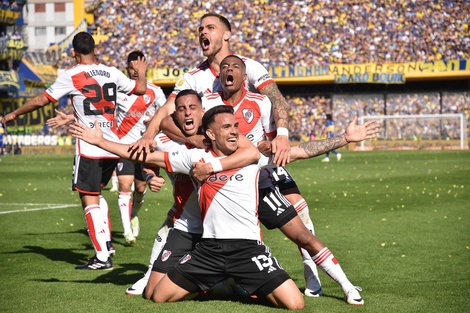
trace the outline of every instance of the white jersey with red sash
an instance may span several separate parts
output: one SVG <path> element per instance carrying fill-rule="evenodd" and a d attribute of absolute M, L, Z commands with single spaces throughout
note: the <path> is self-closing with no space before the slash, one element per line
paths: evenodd
<path fill-rule="evenodd" d="M 102 129 L 104 138 L 118 143 L 117 128 L 115 120 L 115 109 L 118 91 L 127 94 L 132 94 L 137 87 L 137 82 L 129 78 L 115 67 L 108 67 L 102 64 L 96 63 L 91 65 L 83 64 L 79 64 L 61 73 L 57 79 L 43 94 L 51 101 L 56 103 L 59 98 L 67 95 L 71 96 L 74 114 L 76 122 L 85 125 L 90 128 L 94 128 L 94 122 L 98 120 L 98 126 Z M 84 141 L 77 139 L 76 154 L 90 158 L 117 158 L 117 156 Z"/>
<path fill-rule="evenodd" d="M 197 67 L 184 74 L 176 83 L 173 91 L 169 97 L 175 97 L 181 90 L 190 89 L 197 91 L 202 97 L 208 94 L 215 93 L 223 90 L 218 75 L 213 69 L 209 67 L 207 60 L 206 60 Z M 274 81 L 262 64 L 254 60 L 242 56 L 236 55 L 239 57 L 245 62 L 247 78 L 245 85 L 247 90 L 253 92 L 258 92 L 266 85 Z"/>
<path fill-rule="evenodd" d="M 270 163 L 270 159 L 262 155 L 259 162 L 245 167 L 221 172 L 212 175 L 202 183 L 198 182 L 198 191 L 199 203 L 203 225 L 203 238 L 218 239 L 238 239 L 261 240 L 261 232 L 258 219 L 258 176 L 260 168 Z M 193 162 L 209 162 L 217 157 L 213 151 L 206 151 L 202 149 L 190 149 L 192 150 L 165 153 L 166 166 L 169 172 L 179 172 L 189 174 Z"/>
<path fill-rule="evenodd" d="M 192 180 L 187 174 L 167 171 L 167 173 L 173 185 L 174 207 L 176 208 L 176 212 L 173 217 L 174 221 L 174 228 L 186 232 L 194 234 L 202 234 L 203 230 L 201 217 L 196 189 Z M 155 138 L 157 145 L 157 149 L 160 151 L 168 152 L 173 154 L 178 151 L 184 151 L 190 149 L 192 149 L 183 143 L 174 141 L 161 132 Z"/>
<path fill-rule="evenodd" d="M 242 98 L 236 103 L 232 105 L 223 100 L 220 93 L 211 94 L 203 98 L 203 106 L 206 111 L 215 106 L 220 105 L 225 105 L 232 106 L 234 110 L 234 114 L 239 124 L 239 133 L 244 135 L 256 145 L 260 141 L 265 140 L 265 134 L 275 136 L 276 134 L 276 127 L 273 112 L 273 108 L 271 103 L 267 96 L 250 92 L 244 92 Z M 263 171 L 260 177 L 259 188 L 266 188 L 272 185 L 272 182 L 268 172 Z"/>
<path fill-rule="evenodd" d="M 141 96 L 118 93 L 118 100 L 116 120 L 118 127 L 118 137 L 121 143 L 129 144 L 139 140 L 146 129 L 145 120 L 149 120 L 165 102 L 166 98 L 161 88 L 149 82 L 147 84 L 147 90 L 145 94 Z"/>

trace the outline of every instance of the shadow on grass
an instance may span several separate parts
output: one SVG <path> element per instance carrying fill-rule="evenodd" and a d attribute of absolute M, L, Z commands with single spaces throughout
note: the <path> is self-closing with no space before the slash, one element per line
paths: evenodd
<path fill-rule="evenodd" d="M 113 270 L 79 270 L 71 269 L 78 273 L 82 271 L 85 277 L 86 278 L 77 280 L 72 280 L 52 278 L 48 279 L 35 279 L 32 281 L 43 282 L 57 283 L 60 282 L 74 283 L 97 284 L 111 284 L 121 286 L 130 286 L 142 277 L 147 268 L 145 265 L 135 263 L 117 264 L 115 262 Z M 99 276 L 92 278 L 88 276 L 92 274 L 100 275 Z M 127 274 L 130 272 L 137 272 L 139 273 Z"/>

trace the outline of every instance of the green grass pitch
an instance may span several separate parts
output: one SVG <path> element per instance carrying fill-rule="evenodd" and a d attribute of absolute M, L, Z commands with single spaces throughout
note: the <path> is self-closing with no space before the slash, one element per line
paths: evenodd
<path fill-rule="evenodd" d="M 309 206 L 317 236 L 332 250 L 353 284 L 363 287 L 364 307 L 351 307 L 343 301 L 341 288 L 324 273 L 320 273 L 325 295 L 319 298 L 306 298 L 305 312 L 470 312 L 470 151 L 382 151 L 356 152 L 344 151 L 339 163 L 332 154 L 330 163 L 322 163 L 320 158 L 296 162 L 288 166 Z M 281 311 L 256 301 L 213 300 L 158 304 L 124 294 L 126 288 L 139 279 L 146 269 L 155 234 L 172 202 L 170 182 L 160 194 L 148 193 L 141 215 L 141 234 L 134 246 L 125 246 L 117 203 L 117 194 L 104 189 L 103 193 L 109 203 L 113 228 L 113 241 L 117 252 L 114 271 L 78 271 L 73 268 L 94 254 L 86 232 L 84 218 L 77 193 L 70 191 L 73 156 L 1 156 L 0 169 L 0 269 L 1 273 L 0 312 L 277 312 Z M 265 241 L 301 290 L 305 287 L 301 260 L 297 248 L 278 231 L 263 230 Z"/>

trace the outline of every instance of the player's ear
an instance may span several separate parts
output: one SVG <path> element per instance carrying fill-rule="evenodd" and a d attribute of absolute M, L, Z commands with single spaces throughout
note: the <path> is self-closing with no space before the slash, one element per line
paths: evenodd
<path fill-rule="evenodd" d="M 207 129 L 206 132 L 207 137 L 211 140 L 215 140 L 215 138 L 214 134 L 211 129 Z"/>
<path fill-rule="evenodd" d="M 95 47 L 93 51 L 95 57 L 96 56 L 98 55 L 97 49 Z"/>
<path fill-rule="evenodd" d="M 231 32 L 227 30 L 227 31 L 224 32 L 224 36 L 223 37 L 224 41 L 229 41 L 229 40 L 231 36 Z"/>

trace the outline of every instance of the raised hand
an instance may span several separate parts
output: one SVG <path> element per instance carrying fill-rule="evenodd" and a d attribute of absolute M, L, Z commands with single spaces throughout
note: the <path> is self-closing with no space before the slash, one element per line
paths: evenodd
<path fill-rule="evenodd" d="M 376 138 L 376 134 L 380 131 L 380 125 L 374 120 L 368 121 L 361 125 L 357 125 L 357 117 L 356 115 L 346 129 L 345 139 L 350 142 L 359 142 L 364 140 Z"/>

